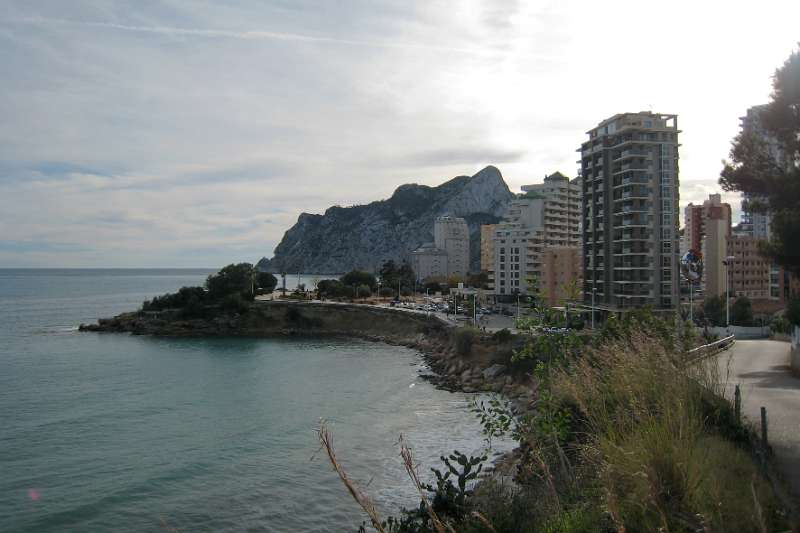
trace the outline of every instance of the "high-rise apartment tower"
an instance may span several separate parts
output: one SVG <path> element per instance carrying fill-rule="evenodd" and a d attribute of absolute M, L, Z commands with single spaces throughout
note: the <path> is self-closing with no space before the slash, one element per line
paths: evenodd
<path fill-rule="evenodd" d="M 580 145 L 583 209 L 584 301 L 590 305 L 593 296 L 596 305 L 614 311 L 618 311 L 650 305 L 656 309 L 673 309 L 679 304 L 678 256 L 679 248 L 678 206 L 679 196 L 678 134 L 677 115 L 646 112 L 616 114 L 588 132 L 589 139 Z"/>

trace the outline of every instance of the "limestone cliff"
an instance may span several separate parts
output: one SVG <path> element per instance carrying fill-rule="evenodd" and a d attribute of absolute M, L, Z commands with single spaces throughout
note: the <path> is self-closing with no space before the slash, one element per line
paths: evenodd
<path fill-rule="evenodd" d="M 323 215 L 302 213 L 293 227 L 288 230 L 276 248 L 272 259 L 262 259 L 257 266 L 262 270 L 273 272 L 296 272 L 326 274 L 345 272 L 355 268 L 374 271 L 386 260 L 401 261 L 409 257 L 409 252 L 424 243 L 433 241 L 434 218 L 444 215 L 460 216 L 466 219 L 470 228 L 471 270 L 479 271 L 479 228 L 481 224 L 498 222 L 512 196 L 497 167 L 488 166 L 473 176 L 456 177 L 436 187 L 413 184 L 400 185 L 389 199 L 346 208 L 336 206 L 327 209 Z"/>

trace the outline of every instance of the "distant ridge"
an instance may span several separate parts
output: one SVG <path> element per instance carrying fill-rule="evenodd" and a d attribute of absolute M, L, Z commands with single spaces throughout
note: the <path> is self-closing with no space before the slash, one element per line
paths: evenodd
<path fill-rule="evenodd" d="M 480 252 L 479 245 L 480 225 L 498 222 L 508 203 L 513 197 L 499 170 L 493 166 L 488 166 L 473 176 L 458 176 L 435 187 L 413 184 L 400 185 L 389 199 L 345 208 L 336 206 L 328 208 L 323 215 L 302 213 L 277 246 L 271 259 L 263 258 L 256 264 L 261 270 L 273 272 L 298 272 L 320 274 L 341 273 L 357 268 L 375 272 L 385 260 L 401 261 L 408 258 L 408 253 L 422 244 L 433 241 L 433 224 L 436 217 L 444 215 L 460 216 L 466 219 L 470 228 L 471 270 L 478 271 Z"/>

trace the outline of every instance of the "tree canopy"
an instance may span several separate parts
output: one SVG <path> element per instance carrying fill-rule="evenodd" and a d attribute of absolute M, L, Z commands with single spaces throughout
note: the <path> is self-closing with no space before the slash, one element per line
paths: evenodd
<path fill-rule="evenodd" d="M 367 272 L 357 270 L 353 270 L 343 275 L 340 279 L 341 283 L 347 286 L 357 285 L 356 286 L 366 285 L 370 288 L 370 292 L 377 287 L 377 281 L 374 275 Z"/>
<path fill-rule="evenodd" d="M 383 264 L 379 272 L 381 283 L 385 287 L 397 288 L 400 284 L 404 290 L 409 290 L 414 287 L 415 281 L 415 273 L 409 264 L 405 262 L 398 266 L 392 259 Z"/>
<path fill-rule="evenodd" d="M 731 306 L 730 313 L 731 324 L 739 326 L 751 326 L 753 322 L 752 302 L 745 296 L 739 296 Z"/>
<path fill-rule="evenodd" d="M 265 292 L 269 293 L 273 291 L 277 285 L 278 280 L 273 274 L 266 272 L 258 272 L 256 278 L 256 283 L 257 287 Z"/>
<path fill-rule="evenodd" d="M 725 190 L 739 191 L 752 194 L 753 199 L 749 207 L 754 212 L 771 214 L 771 240 L 762 245 L 762 253 L 790 271 L 800 275 L 800 51 L 795 51 L 776 72 L 773 81 L 773 91 L 770 102 L 758 112 L 758 127 L 744 128 L 734 140 L 730 155 L 731 161 L 725 163 L 721 174 L 720 183 Z"/>
<path fill-rule="evenodd" d="M 703 315 L 708 323 L 713 326 L 723 326 L 725 323 L 726 310 L 725 309 L 725 300 L 723 296 L 716 295 L 718 296 L 710 296 L 706 297 L 703 306 Z"/>
<path fill-rule="evenodd" d="M 212 300 L 219 300 L 231 294 L 239 294 L 246 299 L 253 299 L 256 271 L 253 265 L 249 263 L 240 263 L 227 265 L 216 274 L 208 276 L 205 286 Z"/>

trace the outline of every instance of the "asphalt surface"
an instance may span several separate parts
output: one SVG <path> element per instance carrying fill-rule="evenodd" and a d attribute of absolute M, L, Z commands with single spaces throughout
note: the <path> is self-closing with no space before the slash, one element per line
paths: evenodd
<path fill-rule="evenodd" d="M 800 379 L 791 375 L 789 367 L 790 343 L 768 340 L 737 340 L 732 348 L 721 356 L 720 363 L 726 366 L 731 399 L 733 395 L 732 389 L 738 382 L 742 395 L 742 413 L 756 428 L 760 428 L 760 407 L 766 407 L 768 424 L 768 440 L 775 454 L 777 464 L 796 496 L 800 495 Z"/>

